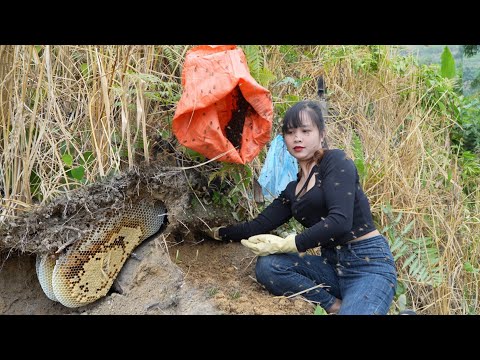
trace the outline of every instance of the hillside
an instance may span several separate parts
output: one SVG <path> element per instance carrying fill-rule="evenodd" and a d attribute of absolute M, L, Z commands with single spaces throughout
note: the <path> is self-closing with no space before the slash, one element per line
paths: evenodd
<path fill-rule="evenodd" d="M 296 293 L 292 298 L 272 296 L 255 281 L 256 256 L 239 243 L 220 243 L 208 236 L 208 228 L 251 220 L 267 206 L 258 182 L 270 145 L 267 141 L 251 162 L 233 163 L 195 151 L 207 140 L 207 129 L 223 132 L 238 144 L 240 130 L 253 130 L 253 124 L 240 121 L 233 134 L 228 122 L 216 125 L 202 101 L 216 99 L 210 92 L 221 87 L 213 79 L 228 73 L 227 66 L 221 71 L 203 71 L 208 87 L 197 87 L 198 94 L 185 91 L 181 76 L 191 45 L 58 45 L 25 46 L 1 45 L 0 54 L 0 204 L 0 314 L 313 314 L 316 308 Z M 387 239 L 395 259 L 399 279 L 389 313 L 396 314 L 404 301 L 419 314 L 480 314 L 478 255 L 480 251 L 480 181 L 478 99 L 464 97 L 455 81 L 442 75 L 436 66 L 420 66 L 413 58 L 400 55 L 396 46 L 374 45 L 243 45 L 242 49 L 251 77 L 266 90 L 261 97 L 272 102 L 268 110 L 270 141 L 281 132 L 283 116 L 289 107 L 302 99 L 318 99 L 317 80 L 322 75 L 326 89 L 322 97 L 326 118 L 328 148 L 340 148 L 354 161 L 362 188 L 369 199 L 374 225 Z M 182 143 L 173 131 L 177 106 L 182 97 L 189 97 L 198 117 L 207 119 L 198 127 L 199 133 Z M 79 303 L 92 294 L 99 296 L 86 305 L 71 308 L 57 301 L 69 285 L 64 279 L 72 279 Z M 300 223 L 292 219 L 271 232 L 278 234 L 304 231 Z M 220 105 L 225 120 L 234 118 L 233 96 Z M 428 62 L 441 53 L 442 45 L 428 47 Z M 191 115 L 184 113 L 184 134 L 189 135 Z M 57 275 L 62 285 L 48 291 Z M 197 80 L 198 68 L 193 68 L 188 75 Z M 311 248 L 312 255 L 320 255 L 322 248 Z M 253 112 L 244 102 L 244 116 Z M 244 99 L 253 86 L 245 89 Z M 84 273 L 93 274 L 91 282 Z"/>

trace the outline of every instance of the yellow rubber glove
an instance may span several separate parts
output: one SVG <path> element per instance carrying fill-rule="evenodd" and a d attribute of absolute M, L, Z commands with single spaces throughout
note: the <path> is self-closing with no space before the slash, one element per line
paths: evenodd
<path fill-rule="evenodd" d="M 217 227 L 210 228 L 204 232 L 213 239 L 221 241 L 222 239 L 219 234 L 219 229 L 226 227 L 224 226 L 221 226 Z"/>
<path fill-rule="evenodd" d="M 259 256 L 263 256 L 271 254 L 280 253 L 291 253 L 298 252 L 295 241 L 296 234 L 289 235 L 285 238 L 280 237 L 275 235 L 267 234 L 261 234 L 250 237 L 246 240 L 241 240 L 242 245 L 246 246 L 254 253 Z"/>

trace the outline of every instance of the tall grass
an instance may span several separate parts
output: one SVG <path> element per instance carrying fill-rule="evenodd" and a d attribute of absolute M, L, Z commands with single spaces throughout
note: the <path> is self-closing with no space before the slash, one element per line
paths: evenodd
<path fill-rule="evenodd" d="M 176 101 L 179 97 L 180 67 L 186 46 L 1 46 L 0 51 L 0 187 L 3 191 L 0 216 L 12 216 L 16 210 L 27 209 L 34 201 L 42 203 L 64 191 L 116 172 L 126 167 L 132 167 L 141 158 L 148 162 L 149 157 L 149 142 L 153 135 L 164 129 L 168 129 Z"/>

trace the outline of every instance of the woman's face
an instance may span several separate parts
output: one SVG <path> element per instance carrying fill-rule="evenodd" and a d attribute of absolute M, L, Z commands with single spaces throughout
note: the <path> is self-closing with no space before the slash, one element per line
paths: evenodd
<path fill-rule="evenodd" d="M 309 117 L 305 117 L 302 122 L 302 126 L 297 128 L 289 128 L 284 134 L 284 139 L 289 153 L 299 161 L 303 161 L 311 159 L 316 151 L 322 148 L 323 137 L 320 133 L 318 129 Z"/>

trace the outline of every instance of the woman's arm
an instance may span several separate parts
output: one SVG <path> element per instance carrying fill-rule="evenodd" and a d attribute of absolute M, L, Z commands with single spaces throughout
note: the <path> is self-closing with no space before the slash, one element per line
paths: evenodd
<path fill-rule="evenodd" d="M 238 241 L 249 238 L 251 236 L 264 233 L 267 233 L 285 223 L 292 217 L 290 199 L 288 193 L 292 186 L 295 187 L 295 182 L 291 182 L 284 191 L 253 220 L 239 224 L 229 226 L 219 229 L 219 234 L 222 240 L 229 240 Z"/>

